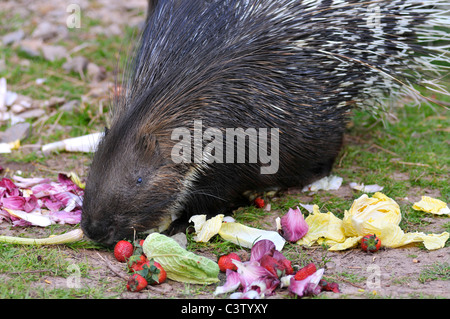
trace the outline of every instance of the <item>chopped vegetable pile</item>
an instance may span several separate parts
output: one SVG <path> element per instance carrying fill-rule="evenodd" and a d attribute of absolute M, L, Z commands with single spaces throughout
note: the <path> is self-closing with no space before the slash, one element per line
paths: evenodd
<path fill-rule="evenodd" d="M 80 223 L 81 219 L 81 211 L 83 195 L 83 189 L 73 181 L 77 181 L 76 177 L 72 175 L 59 174 L 57 183 L 49 180 L 51 179 L 41 178 L 24 178 L 17 176 L 13 176 L 12 180 L 7 178 L 0 179 L 0 221 L 5 220 L 10 222 L 15 226 L 39 226 L 44 227 L 54 224 L 70 224 L 74 225 Z"/>

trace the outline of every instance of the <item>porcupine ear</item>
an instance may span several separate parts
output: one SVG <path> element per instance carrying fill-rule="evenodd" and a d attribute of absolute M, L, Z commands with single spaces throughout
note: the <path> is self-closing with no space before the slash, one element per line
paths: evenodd
<path fill-rule="evenodd" d="M 157 139 L 155 135 L 146 133 L 147 134 L 142 134 L 139 138 L 138 148 L 141 151 L 145 154 L 151 153 L 153 155 L 158 155 L 160 152 L 159 144 Z"/>

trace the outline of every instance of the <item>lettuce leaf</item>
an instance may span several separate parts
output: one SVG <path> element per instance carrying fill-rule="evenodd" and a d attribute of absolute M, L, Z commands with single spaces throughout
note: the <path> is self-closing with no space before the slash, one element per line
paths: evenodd
<path fill-rule="evenodd" d="M 152 233 L 145 239 L 143 246 L 143 250 L 148 259 L 153 259 L 163 267 L 167 273 L 167 277 L 173 280 L 181 282 L 197 284 L 210 284 L 218 282 L 219 267 L 217 263 L 205 257 L 197 255 L 182 248 L 174 239 L 158 233 Z"/>

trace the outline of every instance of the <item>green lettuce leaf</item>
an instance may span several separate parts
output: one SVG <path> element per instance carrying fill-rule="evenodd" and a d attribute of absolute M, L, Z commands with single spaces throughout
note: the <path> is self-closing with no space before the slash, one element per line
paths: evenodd
<path fill-rule="evenodd" d="M 169 237 L 158 233 L 152 233 L 145 239 L 143 246 L 143 250 L 148 259 L 153 259 L 161 265 L 165 270 L 169 279 L 181 282 L 199 284 L 210 284 L 218 282 L 219 267 L 217 263 L 205 257 L 197 255 L 182 248 L 176 241 Z"/>

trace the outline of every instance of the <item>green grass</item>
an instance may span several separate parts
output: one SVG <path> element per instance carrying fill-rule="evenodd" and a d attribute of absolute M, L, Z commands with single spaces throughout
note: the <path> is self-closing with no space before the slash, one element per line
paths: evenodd
<path fill-rule="evenodd" d="M 64 250 L 57 247 L 22 246 L 6 244 L 0 244 L 0 298 L 24 299 L 31 298 L 113 298 L 118 296 L 124 289 L 124 285 L 111 285 L 109 277 L 92 276 L 99 270 L 90 265 L 89 260 L 83 261 L 70 261 L 70 256 L 66 248 Z M 84 244 L 80 243 L 70 245 L 75 251 L 81 248 L 93 248 L 92 243 L 88 242 Z M 76 277 L 79 277 L 79 287 L 70 286 Z M 91 279 L 96 281 L 95 287 L 92 287 L 88 284 Z M 51 288 L 54 281 L 60 282 L 56 288 Z"/>
<path fill-rule="evenodd" d="M 418 279 L 421 283 L 425 283 L 425 282 L 438 280 L 445 281 L 449 281 L 450 279 L 450 265 L 447 261 L 443 263 L 437 263 L 430 266 L 427 266 L 421 273 Z"/>
<path fill-rule="evenodd" d="M 58 276 L 63 278 L 67 276 L 67 268 L 69 264 L 59 250 L 55 249 L 42 249 L 37 247 L 19 246 L 4 244 L 0 246 L 0 258 L 3 262 L 0 263 L 1 282 L 0 287 L 0 298 L 32 298 L 35 296 L 30 287 L 32 283 L 36 283 L 40 281 L 44 274 L 51 276 Z"/>
<path fill-rule="evenodd" d="M 375 183 L 386 186 L 389 193 L 394 197 L 407 196 L 409 188 L 416 187 L 428 187 L 440 189 L 444 201 L 450 194 L 450 187 L 448 183 L 448 176 L 450 160 L 450 149 L 448 145 L 449 133 L 443 130 L 450 126 L 449 112 L 442 109 L 436 114 L 430 106 L 422 105 L 420 108 L 416 106 L 405 106 L 398 115 L 399 121 L 394 124 L 385 124 L 379 123 L 374 126 L 373 121 L 365 113 L 357 112 L 352 122 L 357 123 L 351 134 L 365 139 L 356 145 L 348 145 L 345 151 L 347 155 L 342 162 L 342 166 L 338 169 L 344 174 L 351 174 L 352 178 L 358 178 L 366 184 Z M 409 175 L 408 179 L 402 183 L 392 179 L 393 173 Z M 355 171 L 354 166 L 363 168 Z M 359 125 L 364 122 L 364 126 Z"/>
<path fill-rule="evenodd" d="M 362 283 L 366 281 L 367 279 L 367 277 L 361 276 L 353 273 L 347 272 L 342 272 L 335 274 L 339 277 L 340 277 L 344 278 L 347 281 L 354 284 Z"/>
<path fill-rule="evenodd" d="M 89 249 L 108 250 L 104 247 L 88 240 L 83 240 L 78 242 L 64 245 L 64 247 L 58 246 L 52 246 L 16 245 L 4 243 L 0 243 L 0 298 L 24 299 L 31 298 L 106 298 L 113 297 L 115 292 L 104 289 L 99 285 L 93 288 L 86 284 L 88 280 L 107 280 L 103 278 L 92 278 L 92 272 L 96 270 L 87 260 L 75 260 L 71 256 L 81 250 Z M 24 232 L 15 235 L 20 237 L 41 238 L 67 231 L 67 226 L 61 225 L 53 225 L 43 229 L 31 227 Z M 75 276 L 80 276 L 80 288 L 70 288 L 71 279 Z M 51 288 L 54 281 L 60 282 L 58 288 Z M 118 286 L 116 296 L 124 288 Z M 73 270 L 72 266 L 76 266 L 77 271 Z M 60 288 L 61 282 L 65 288 Z"/>

